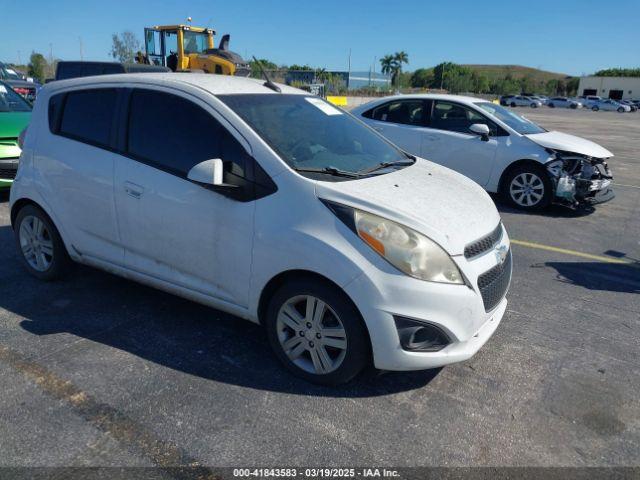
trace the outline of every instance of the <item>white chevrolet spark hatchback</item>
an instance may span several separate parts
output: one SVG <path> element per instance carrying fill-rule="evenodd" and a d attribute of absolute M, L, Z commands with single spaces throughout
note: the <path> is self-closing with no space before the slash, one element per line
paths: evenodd
<path fill-rule="evenodd" d="M 11 192 L 11 221 L 25 267 L 42 280 L 56 279 L 74 261 L 100 268 L 265 325 L 270 344 L 285 366 L 310 381 L 332 384 L 348 381 L 371 362 L 381 370 L 427 369 L 468 359 L 491 337 L 505 312 L 511 273 L 509 241 L 493 202 L 479 186 L 456 172 L 404 153 L 360 121 L 319 98 L 296 89 L 252 79 L 214 75 L 174 73 L 91 77 L 50 83 L 40 93 L 24 143 L 19 170 Z"/>

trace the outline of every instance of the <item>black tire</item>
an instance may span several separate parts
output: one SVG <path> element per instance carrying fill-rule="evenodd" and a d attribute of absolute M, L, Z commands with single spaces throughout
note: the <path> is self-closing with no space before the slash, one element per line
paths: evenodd
<path fill-rule="evenodd" d="M 310 382 L 323 385 L 336 385 L 348 382 L 362 371 L 371 362 L 370 342 L 365 325 L 358 310 L 345 293 L 333 285 L 321 279 L 310 277 L 298 277 L 297 279 L 287 282 L 276 291 L 270 301 L 265 318 L 265 325 L 269 342 L 275 354 L 285 367 L 294 374 Z M 324 374 L 312 373 L 295 364 L 286 354 L 279 338 L 278 323 L 278 315 L 282 307 L 288 302 L 296 297 L 306 295 L 313 296 L 326 304 L 337 316 L 343 327 L 346 334 L 346 352 L 339 366 L 334 370 Z M 311 354 L 305 350 L 299 357 L 308 364 L 311 360 Z M 287 340 L 294 339 L 292 334 Z M 308 338 L 300 334 L 301 338 Z"/>
<path fill-rule="evenodd" d="M 592 111 L 599 111 L 599 107 L 597 106 L 593 106 L 592 109 Z"/>
<path fill-rule="evenodd" d="M 525 164 L 509 169 L 502 180 L 501 184 L 500 193 L 503 200 L 508 204 L 516 208 L 526 211 L 536 211 L 546 208 L 551 202 L 553 198 L 553 185 L 544 167 L 533 164 Z M 522 199 L 521 195 L 519 199 L 517 194 L 512 195 L 511 190 L 511 186 L 515 179 L 524 174 L 532 174 L 539 178 L 543 186 L 542 196 L 540 200 L 530 205 L 525 205 L 526 201 Z"/>
<path fill-rule="evenodd" d="M 616 110 L 620 113 L 624 113 L 625 111 L 623 107 L 620 107 Z"/>
<path fill-rule="evenodd" d="M 547 105 L 551 108 L 555 108 L 555 104 L 554 103 L 550 103 Z"/>
<path fill-rule="evenodd" d="M 570 108 L 572 109 L 576 109 L 578 108 L 577 104 L 570 104 Z"/>
<path fill-rule="evenodd" d="M 509 105 L 513 108 L 517 107 L 516 106 L 515 102 L 513 102 Z"/>
<path fill-rule="evenodd" d="M 529 106 L 532 108 L 537 108 L 537 104 L 533 103 Z"/>
<path fill-rule="evenodd" d="M 51 281 L 62 278 L 71 270 L 72 262 L 57 229 L 47 214 L 41 209 L 33 205 L 25 205 L 18 213 L 16 217 L 14 233 L 18 252 L 20 258 L 30 274 L 39 279 L 45 281 Z M 47 256 L 50 260 L 48 267 L 44 270 L 40 271 L 33 267 L 27 259 L 21 247 L 20 230 L 25 219 L 34 217 L 44 224 L 44 230 L 46 238 L 49 239 L 52 245 L 52 254 Z"/>

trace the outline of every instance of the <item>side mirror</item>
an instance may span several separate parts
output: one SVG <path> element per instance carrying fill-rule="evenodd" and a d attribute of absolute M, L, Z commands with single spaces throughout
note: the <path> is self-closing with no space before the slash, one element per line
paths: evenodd
<path fill-rule="evenodd" d="M 489 139 L 490 130 L 488 126 L 485 124 L 474 123 L 469 128 L 469 130 L 473 133 L 480 135 L 483 141 L 488 141 Z"/>
<path fill-rule="evenodd" d="M 223 163 L 220 158 L 214 159 L 206 160 L 197 164 L 190 169 L 187 175 L 187 179 L 194 182 L 207 186 L 224 186 L 223 181 Z"/>

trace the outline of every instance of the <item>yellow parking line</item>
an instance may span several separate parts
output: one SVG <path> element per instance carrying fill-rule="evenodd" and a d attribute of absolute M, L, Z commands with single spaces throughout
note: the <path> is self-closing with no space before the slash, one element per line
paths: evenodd
<path fill-rule="evenodd" d="M 589 259 L 607 263 L 618 264 L 633 264 L 636 262 L 626 259 L 619 259 L 597 255 L 561 248 L 522 240 L 511 239 L 511 244 L 547 251 Z"/>

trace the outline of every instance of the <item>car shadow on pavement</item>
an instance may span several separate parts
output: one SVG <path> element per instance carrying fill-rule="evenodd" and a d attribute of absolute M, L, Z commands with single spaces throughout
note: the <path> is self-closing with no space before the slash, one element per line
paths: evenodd
<path fill-rule="evenodd" d="M 543 266 L 555 269 L 557 273 L 556 280 L 562 282 L 580 286 L 592 290 L 597 290 L 624 293 L 640 293 L 640 263 L 636 262 L 625 264 L 621 264 L 598 262 L 546 262 Z"/>
<path fill-rule="evenodd" d="M 0 308 L 23 318 L 19 325 L 26 331 L 41 337 L 64 332 L 126 352 L 157 364 L 214 381 L 257 389 L 304 395 L 335 397 L 373 397 L 422 388 L 438 375 L 439 369 L 415 372 L 380 373 L 371 368 L 347 385 L 332 388 L 313 385 L 292 375 L 281 366 L 271 351 L 262 327 L 236 317 L 101 271 L 78 265 L 65 280 L 47 283 L 41 282 L 30 276 L 21 264 L 13 246 L 13 236 L 9 226 L 1 226 L 0 231 L 0 245 L 10 245 L 11 255 L 5 250 L 0 261 L 0 298 Z"/>

